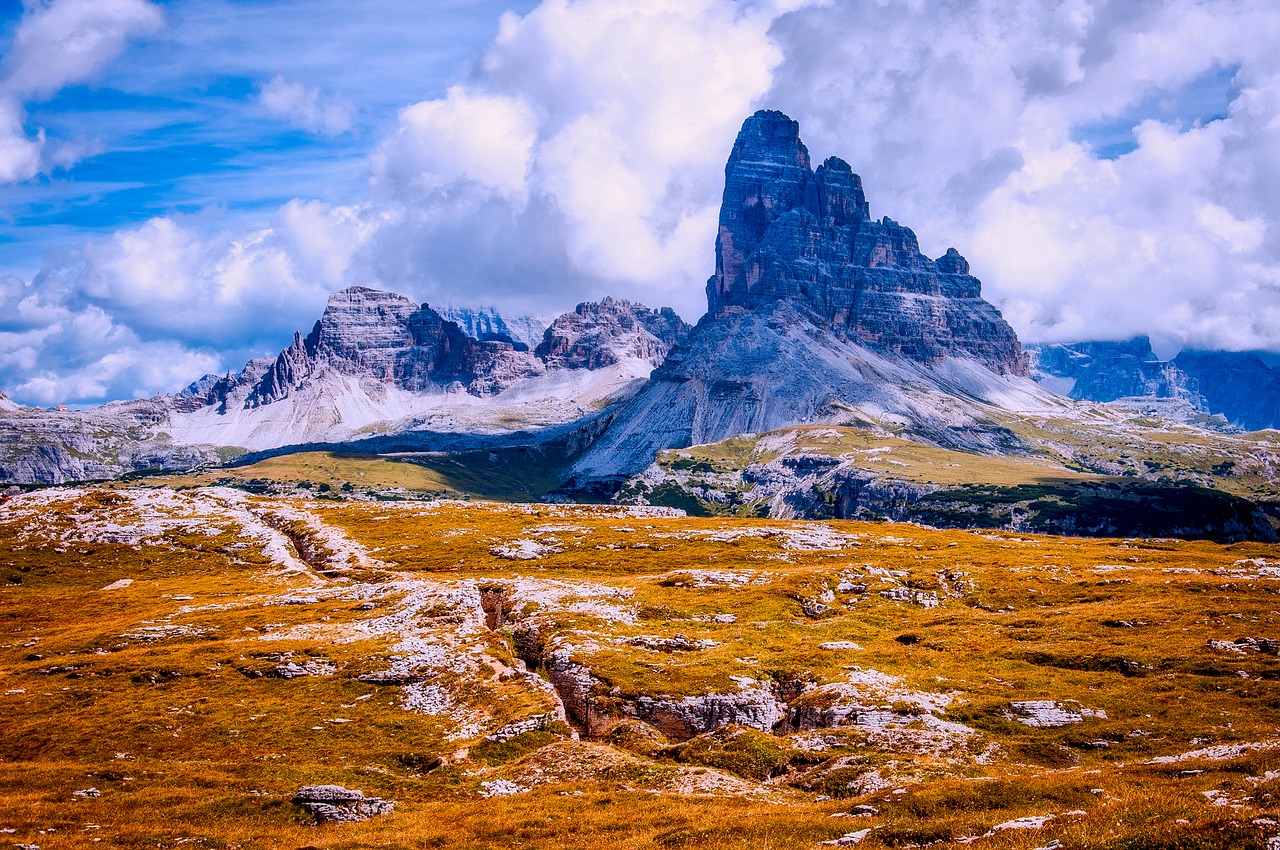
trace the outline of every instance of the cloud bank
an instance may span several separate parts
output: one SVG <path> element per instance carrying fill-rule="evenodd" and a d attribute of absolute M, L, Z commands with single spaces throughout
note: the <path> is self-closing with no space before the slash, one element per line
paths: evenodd
<path fill-rule="evenodd" d="M 985 289 L 1027 341 L 1116 338 L 1149 332 L 1166 351 L 1182 346 L 1280 349 L 1280 54 L 1280 16 L 1264 2 L 1064 2 L 1031 4 L 831 0 L 827 2 L 548 0 L 524 15 L 504 14 L 494 40 L 441 96 L 406 104 L 368 152 L 368 195 L 339 204 L 297 199 L 254 228 L 223 227 L 200 217 L 159 217 L 50 259 L 34 280 L 10 282 L 1 299 L 18 318 L 0 326 L 0 385 L 22 401 L 90 401 L 173 389 L 207 368 L 236 368 L 246 355 L 280 348 L 291 330 L 313 322 L 330 290 L 352 283 L 385 286 L 427 301 L 491 303 L 513 310 L 558 309 L 608 293 L 675 307 L 692 320 L 704 310 L 703 285 L 711 270 L 724 161 L 742 119 L 759 107 L 779 108 L 798 120 L 815 159 L 840 154 L 863 176 L 874 215 L 889 215 L 916 229 L 925 251 L 936 257 L 952 244 L 968 256 Z M 341 100 L 282 71 L 251 94 L 260 109 L 314 134 L 344 133 L 360 103 Z M 10 154 L 3 131 L 15 121 L 0 107 L 0 175 L 30 172 L 32 137 L 22 133 Z M 128 351 L 178 364 L 167 370 L 145 369 Z M 104 342 L 69 346 L 78 323 Z M 22 90 L 57 84 L 57 74 Z"/>

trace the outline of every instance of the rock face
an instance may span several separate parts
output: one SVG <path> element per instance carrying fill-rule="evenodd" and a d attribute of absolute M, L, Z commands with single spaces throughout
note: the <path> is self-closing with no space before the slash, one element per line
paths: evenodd
<path fill-rule="evenodd" d="M 901 355 L 926 364 L 963 353 L 1000 374 L 1028 375 L 1027 364 L 1015 334 L 993 306 L 981 299 L 979 281 L 970 275 L 967 261 L 953 249 L 934 262 L 920 253 L 915 233 L 888 218 L 872 221 L 860 178 L 844 161 L 832 156 L 813 171 L 796 122 L 779 112 L 763 111 L 746 120 L 729 157 L 716 246 L 716 272 L 706 285 L 710 314 L 722 315 L 732 308 L 761 309 L 783 301 L 809 314 L 817 323 L 839 336 L 884 354 Z"/>
<path fill-rule="evenodd" d="M 628 708 L 636 718 L 654 726 L 670 738 L 682 740 L 731 725 L 739 725 L 767 732 L 786 717 L 787 704 L 766 687 L 753 687 L 734 693 L 722 694 L 716 693 L 673 699 L 666 697 L 639 696 Z"/>
<path fill-rule="evenodd" d="M 459 382 L 473 395 L 482 396 L 500 392 L 521 379 L 541 374 L 543 365 L 525 351 L 517 351 L 511 340 L 475 340 L 426 305 L 419 305 L 397 294 L 353 286 L 332 295 L 321 319 L 304 339 L 299 332 L 247 397 L 246 406 L 257 407 L 283 399 L 321 369 L 391 385 L 414 393 Z"/>
<path fill-rule="evenodd" d="M 352 790 L 336 785 L 314 785 L 300 788 L 291 801 L 313 816 L 318 824 L 331 823 L 349 823 L 367 820 L 372 817 L 390 813 L 394 807 L 394 802 L 374 797 L 366 797 L 360 790 Z"/>
<path fill-rule="evenodd" d="M 737 434 L 758 433 L 806 422 L 880 422 L 927 442 L 980 451 L 1017 450 L 1016 437 L 991 430 L 986 404 L 1011 409 L 1040 409 L 1060 403 L 1027 378 L 1028 366 L 1015 334 L 994 307 L 980 298 L 980 284 L 954 250 L 935 261 L 921 255 L 912 232 L 888 220 L 871 221 L 860 180 L 843 161 L 832 158 L 813 172 L 795 122 L 778 112 L 759 112 L 746 121 L 730 156 L 716 248 L 716 272 L 707 285 L 709 310 L 685 342 L 677 346 L 591 450 L 575 466 L 568 486 L 609 493 L 624 477 L 648 466 L 657 450 L 714 442 Z"/>
<path fill-rule="evenodd" d="M 597 369 L 614 364 L 626 357 L 638 358 L 657 366 L 664 361 L 669 351 L 688 336 L 690 329 L 669 307 L 654 311 L 628 301 L 605 298 L 602 302 L 580 304 L 574 312 L 565 314 L 556 319 L 546 331 L 535 355 L 550 368 Z"/>
<path fill-rule="evenodd" d="M 1280 369 L 1268 366 L 1258 355 L 1246 353 L 1222 352 L 1208 352 L 1189 350 L 1179 353 L 1172 361 L 1174 365 L 1197 380 L 1206 405 L 1211 412 L 1220 414 L 1235 425 L 1250 430 L 1280 427 Z"/>

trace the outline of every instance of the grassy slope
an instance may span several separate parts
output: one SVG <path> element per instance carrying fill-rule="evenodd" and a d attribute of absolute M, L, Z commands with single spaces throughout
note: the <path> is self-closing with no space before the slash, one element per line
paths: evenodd
<path fill-rule="evenodd" d="M 1104 429 L 1045 419 L 1016 421 L 1029 443 L 1040 447 L 1041 455 L 1028 457 L 992 457 L 933 447 L 849 427 L 812 425 L 788 428 L 762 435 L 743 435 L 714 444 L 663 452 L 657 458 L 668 479 L 654 487 L 637 480 L 623 490 L 623 499 L 642 497 L 650 503 L 677 506 L 696 513 L 753 515 L 766 511 L 773 492 L 744 482 L 743 472 L 751 467 L 823 456 L 842 462 L 842 474 L 856 473 L 883 483 L 902 482 L 946 488 L 915 503 L 900 505 L 907 518 L 933 525 L 1004 527 L 1016 511 L 1030 527 L 1063 531 L 1078 519 L 1082 531 L 1091 524 L 1114 528 L 1133 527 L 1128 533 L 1161 533 L 1162 523 L 1192 528 L 1200 515 L 1243 516 L 1251 509 L 1236 498 L 1275 501 L 1280 490 L 1280 452 L 1263 434 L 1214 437 L 1190 429 L 1156 430 L 1140 422 Z M 1147 506 L 1151 529 L 1135 521 Z"/>
<path fill-rule="evenodd" d="M 295 503 L 367 546 L 388 567 L 356 576 L 375 585 L 402 576 L 499 584 L 519 577 L 589 582 L 627 590 L 638 621 L 630 626 L 567 610 L 543 611 L 544 627 L 584 647 L 574 655 L 619 692 L 682 695 L 735 688 L 730 676 L 838 682 L 853 664 L 901 677 L 906 687 L 954 695 L 946 716 L 977 729 L 977 741 L 956 751 L 911 753 L 865 729 L 834 730 L 826 753 L 798 755 L 783 738 L 776 751 L 754 740 L 748 753 L 718 741 L 667 749 L 655 762 L 622 750 L 534 739 L 495 751 L 473 738 L 462 761 L 421 775 L 413 757 L 454 754 L 468 746 L 443 719 L 404 711 L 396 690 L 353 681 L 390 651 L 385 639 L 336 640 L 346 626 L 380 614 L 342 600 L 283 606 L 268 602 L 314 589 L 312 576 L 282 573 L 240 535 L 194 526 L 155 536 L 147 543 L 74 543 L 79 527 L 108 513 L 122 522 L 133 508 L 93 493 L 45 511 L 40 525 L 0 517 L 0 685 L 6 720 L 0 727 L 0 824 L 13 840 L 49 847 L 89 847 L 95 837 L 121 847 L 508 847 L 807 847 L 855 829 L 874 827 L 863 847 L 895 847 L 972 836 L 1017 816 L 1057 814 L 1047 829 L 1006 831 L 978 842 L 983 847 L 1039 847 L 1058 837 L 1069 847 L 1260 847 L 1270 832 L 1250 821 L 1278 815 L 1280 750 L 1247 750 L 1229 759 L 1148 765 L 1146 760 L 1216 743 L 1270 741 L 1280 723 L 1280 662 L 1272 655 L 1211 650 L 1206 641 L 1277 635 L 1279 581 L 1253 578 L 1241 559 L 1276 557 L 1275 547 L 989 535 L 870 524 L 613 517 L 589 508 Z M 302 783 L 334 781 L 399 801 L 395 814 L 356 826 L 309 828 L 287 798 Z M 678 765 L 705 763 L 749 773 L 780 754 L 794 784 L 767 785 L 765 796 L 680 796 L 664 785 Z M 1108 716 L 1057 729 L 1033 729 L 1003 717 L 1011 699 L 1075 700 Z M 448 683 L 458 697 L 497 711 L 496 723 L 539 709 L 523 690 L 489 679 Z M 333 660 L 339 676 L 286 680 L 245 676 L 262 648 Z M 613 637 L 678 633 L 720 643 L 700 652 L 664 654 L 613 643 Z M 868 593 L 837 598 L 832 615 L 815 621 L 802 615 L 800 601 L 832 587 L 841 576 L 863 576 Z M 477 796 L 480 780 L 526 775 L 536 767 L 549 779 L 527 795 L 486 801 Z M 552 543 L 564 550 L 527 563 L 504 560 L 490 549 L 521 537 Z M 697 569 L 736 570 L 759 580 L 745 587 L 690 587 L 678 577 Z M 196 633 L 147 644 L 119 637 L 150 622 L 191 626 Z M 879 589 L 898 586 L 942 593 L 942 606 L 930 609 L 881 597 Z M 796 548 L 795 529 L 843 534 L 816 548 Z M 296 626 L 316 629 L 308 639 L 264 641 L 258 637 Z M 856 802 L 878 807 L 874 818 L 832 819 Z M 848 784 L 876 771 L 887 787 L 858 794 Z M 855 640 L 862 650 L 822 650 L 819 643 Z M 76 802 L 70 793 L 91 785 L 103 796 Z M 1212 805 L 1205 791 L 1222 792 L 1239 807 Z M 100 589 L 126 576 L 135 582 L 121 591 Z M 496 657 L 507 651 L 499 633 L 487 650 Z"/>
<path fill-rule="evenodd" d="M 152 477 L 132 482 L 144 486 L 208 486 L 214 484 L 276 483 L 291 486 L 328 484 L 331 489 L 350 488 L 375 491 L 397 490 L 446 496 L 467 496 L 504 501 L 525 501 L 544 494 L 558 483 L 561 466 L 530 451 L 518 449 L 501 449 L 496 451 L 450 454 L 416 454 L 400 456 L 361 455 L 336 452 L 303 452 L 276 456 L 250 464 L 185 475 Z"/>

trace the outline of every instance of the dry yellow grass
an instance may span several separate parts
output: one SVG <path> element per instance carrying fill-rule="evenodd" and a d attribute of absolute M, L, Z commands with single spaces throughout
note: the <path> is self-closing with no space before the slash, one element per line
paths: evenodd
<path fill-rule="evenodd" d="M 1034 849 L 1060 839 L 1067 848 L 1265 847 L 1280 822 L 1280 659 L 1266 651 L 1217 649 L 1208 642 L 1280 637 L 1280 551 L 1263 545 L 1077 539 L 927 530 L 915 526 L 627 516 L 601 508 L 469 503 L 384 503 L 252 498 L 216 491 L 80 490 L 19 497 L 0 512 L 0 830 L 0 841 L 55 847 L 593 847 L 800 848 L 868 828 L 862 847 L 961 846 Z M 573 744 L 555 729 L 489 745 L 484 733 L 550 708 L 548 695 L 503 671 L 516 664 L 511 643 L 520 625 L 536 622 L 543 641 L 563 640 L 599 681 L 598 710 L 618 712 L 641 695 L 672 698 L 736 692 L 742 679 L 823 686 L 873 671 L 899 680 L 880 701 L 897 725 L 682 742 L 638 731 Z M 458 669 L 429 679 L 451 702 L 443 714 L 407 710 L 405 688 L 357 680 L 405 655 L 403 627 L 456 654 Z M 288 800 L 298 786 L 330 781 L 397 801 L 395 813 L 360 824 L 313 827 Z M 412 607 L 413 593 L 470 587 L 503 589 L 512 623 L 474 630 L 439 596 Z M 1012 701 L 1039 699 L 1106 713 L 1061 727 L 1036 729 L 1010 718 Z M 330 663 L 334 674 L 280 679 L 269 675 L 280 659 Z M 716 645 L 661 653 L 625 641 L 679 634 Z M 292 570 L 245 517 L 287 532 Z M 516 796 L 482 799 L 480 785 L 502 778 L 532 789 Z M 961 738 L 930 738 L 930 718 L 969 727 Z M 987 831 L 1014 818 L 1055 815 L 1040 828 Z M 892 598 L 901 590 L 938 596 L 938 608 Z M 920 695 L 950 698 L 934 712 L 910 702 Z M 835 818 L 859 803 L 877 808 L 874 816 Z M 824 599 L 831 611 L 806 617 L 803 601 Z M 520 540 L 537 544 L 530 560 L 511 560 Z M 780 775 L 761 784 L 760 765 L 779 764 Z M 841 580 L 867 585 L 862 592 L 836 592 Z M 793 704 L 823 703 L 812 689 Z M 72 793 L 92 787 L 102 795 L 78 800 Z"/>

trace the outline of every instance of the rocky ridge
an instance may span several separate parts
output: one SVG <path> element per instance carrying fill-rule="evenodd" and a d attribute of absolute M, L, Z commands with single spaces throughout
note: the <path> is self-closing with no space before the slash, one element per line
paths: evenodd
<path fill-rule="evenodd" d="M 1197 380 L 1206 406 L 1211 412 L 1220 414 L 1233 424 L 1248 430 L 1280 429 L 1280 368 L 1269 366 L 1256 353 L 1184 350 L 1173 359 L 1172 364 Z"/>
<path fill-rule="evenodd" d="M 1027 364 L 1014 331 L 993 306 L 981 298 L 980 281 L 969 274 L 969 264 L 953 247 L 935 261 L 921 254 L 914 232 L 888 217 L 873 221 L 860 178 L 845 161 L 833 156 L 812 170 L 808 150 L 799 137 L 799 124 L 777 111 L 760 111 L 745 121 L 728 160 L 716 247 L 716 271 L 707 284 L 709 314 L 721 317 L 735 307 L 758 311 L 782 302 L 806 312 L 822 328 L 874 351 L 932 365 L 947 357 L 968 356 L 999 374 L 1028 375 Z"/>
<path fill-rule="evenodd" d="M 321 318 L 306 336 L 299 332 L 276 357 L 253 359 L 238 372 L 202 377 L 174 396 L 111 404 L 89 411 L 45 411 L 9 406 L 0 420 L 0 481 L 28 483 L 109 478 L 140 469 L 187 469 L 199 464 L 220 462 L 239 453 L 307 443 L 333 443 L 407 431 L 486 436 L 588 420 L 609 404 L 632 393 L 675 344 L 686 336 L 689 328 L 670 310 L 656 311 L 625 301 L 586 302 L 545 330 L 539 353 L 506 338 L 475 339 L 432 309 L 393 293 L 353 286 L 332 295 Z"/>

